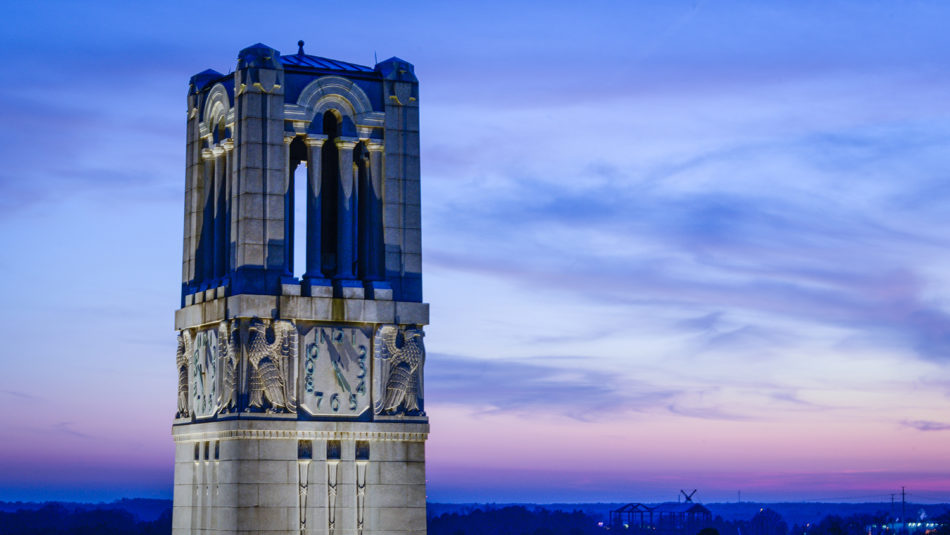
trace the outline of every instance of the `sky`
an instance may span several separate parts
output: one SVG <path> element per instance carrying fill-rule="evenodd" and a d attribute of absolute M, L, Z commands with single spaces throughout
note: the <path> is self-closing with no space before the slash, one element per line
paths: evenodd
<path fill-rule="evenodd" d="M 240 49 L 260 41 L 289 54 L 303 38 L 308 53 L 368 65 L 394 55 L 412 62 L 420 82 L 424 298 L 432 307 L 426 334 L 426 408 L 432 428 L 427 445 L 428 499 L 439 502 L 674 501 L 680 488 L 697 489 L 701 501 L 778 500 L 884 501 L 903 486 L 917 503 L 950 501 L 950 60 L 950 4 L 924 1 L 836 1 L 742 2 L 692 1 L 411 3 L 251 2 L 18 2 L 4 7 L 0 38 L 7 52 L 0 73 L 0 291 L 6 336 L 0 355 L 0 500 L 109 500 L 122 497 L 171 497 L 176 389 L 174 311 L 179 305 L 187 83 L 190 76 L 208 68 L 228 73 Z"/>

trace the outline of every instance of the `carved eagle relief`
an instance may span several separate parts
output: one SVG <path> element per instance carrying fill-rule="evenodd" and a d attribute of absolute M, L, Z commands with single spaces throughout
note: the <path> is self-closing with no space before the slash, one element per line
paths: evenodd
<path fill-rule="evenodd" d="M 269 404 L 268 412 L 295 412 L 295 403 L 287 383 L 287 372 L 292 365 L 292 357 L 297 354 L 297 327 L 290 321 L 281 320 L 259 319 L 255 318 L 249 322 L 246 349 L 248 361 L 251 367 L 248 381 L 249 407 L 263 408 L 265 399 Z M 269 341 L 269 333 L 272 333 L 272 341 Z"/>
<path fill-rule="evenodd" d="M 425 358 L 425 353 L 422 339 L 424 334 L 421 328 L 401 328 L 391 325 L 380 326 L 377 341 L 380 360 L 388 360 L 388 376 L 383 378 L 385 386 L 381 406 L 377 405 L 377 411 L 387 414 L 399 414 L 416 415 L 421 414 L 420 400 L 422 396 L 420 380 Z"/>
<path fill-rule="evenodd" d="M 178 337 L 176 363 L 178 371 L 178 411 L 176 415 L 177 418 L 186 418 L 190 415 L 189 408 L 189 377 L 188 362 L 193 350 L 193 340 L 191 331 L 187 329 L 179 332 Z"/>
<path fill-rule="evenodd" d="M 238 381 L 239 361 L 241 346 L 239 321 L 222 321 L 218 326 L 218 354 L 222 362 L 221 368 L 222 372 L 221 377 L 222 382 L 220 408 L 220 412 L 230 412 L 237 408 L 238 402 Z"/>

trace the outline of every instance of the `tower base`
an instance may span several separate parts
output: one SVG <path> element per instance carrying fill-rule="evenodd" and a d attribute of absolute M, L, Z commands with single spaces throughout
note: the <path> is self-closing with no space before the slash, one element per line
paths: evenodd
<path fill-rule="evenodd" d="M 353 535 L 426 534 L 425 445 L 429 425 L 424 422 L 347 422 L 279 421 L 276 416 L 254 420 L 240 419 L 175 425 L 173 432 L 176 445 L 173 526 L 173 534 L 247 533 Z"/>

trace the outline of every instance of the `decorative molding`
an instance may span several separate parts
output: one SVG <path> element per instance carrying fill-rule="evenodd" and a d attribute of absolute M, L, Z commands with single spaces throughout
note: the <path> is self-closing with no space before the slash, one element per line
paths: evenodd
<path fill-rule="evenodd" d="M 366 485 L 366 474 L 368 461 L 356 461 L 356 498 L 357 520 L 357 535 L 362 535 L 364 528 L 365 505 Z"/>
<path fill-rule="evenodd" d="M 301 535 L 306 534 L 308 492 L 309 484 L 309 471 L 311 460 L 298 460 L 298 488 L 299 530 Z"/>
<path fill-rule="evenodd" d="M 339 470 L 340 460 L 326 460 L 327 474 L 327 525 L 329 534 L 334 535 L 336 526 L 336 510 L 337 486 L 339 479 Z"/>
<path fill-rule="evenodd" d="M 301 92 L 295 105 L 289 104 L 285 105 L 285 118 L 312 121 L 317 113 L 321 113 L 330 108 L 336 109 L 345 115 L 349 115 L 356 126 L 383 127 L 385 114 L 373 110 L 371 102 L 365 93 L 357 84 L 345 78 L 331 75 L 318 78 L 306 86 Z"/>
<path fill-rule="evenodd" d="M 288 440 L 364 440 L 378 442 L 424 442 L 428 436 L 428 432 L 348 431 L 324 430 L 325 431 L 229 429 L 230 430 L 198 432 L 188 432 L 174 433 L 174 439 L 175 443 L 214 440 L 243 440 L 252 439 L 259 440 L 263 439 Z"/>
<path fill-rule="evenodd" d="M 326 96 L 335 95 L 347 102 L 354 115 L 358 116 L 373 111 L 371 101 L 362 89 L 351 80 L 338 76 L 329 75 L 320 77 L 308 84 L 301 92 L 297 100 L 297 104 L 311 110 L 316 109 L 316 104 Z"/>
<path fill-rule="evenodd" d="M 223 119 L 228 123 L 228 116 L 234 113 L 226 88 L 219 82 L 212 87 L 205 99 L 202 109 L 201 127 L 203 135 L 212 132 L 218 123 Z"/>

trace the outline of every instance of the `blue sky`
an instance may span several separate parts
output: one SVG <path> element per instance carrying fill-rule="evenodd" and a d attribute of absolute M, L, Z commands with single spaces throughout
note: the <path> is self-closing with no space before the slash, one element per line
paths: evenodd
<path fill-rule="evenodd" d="M 183 200 L 185 95 L 189 76 L 207 68 L 231 70 L 239 49 L 259 41 L 291 54 L 303 38 L 309 53 L 364 64 L 396 55 L 416 64 L 422 114 L 424 291 L 433 313 L 427 333 L 427 407 L 434 429 L 427 448 L 430 499 L 504 501 L 664 500 L 691 484 L 704 500 L 785 499 L 885 495 L 904 484 L 924 496 L 950 498 L 950 386 L 950 285 L 947 223 L 950 204 L 949 8 L 938 2 L 692 2 L 368 4 L 358 10 L 317 3 L 27 3 L 9 6 L 0 26 L 8 56 L 0 73 L 0 230 L 7 239 L 0 263 L 7 341 L 0 355 L 1 426 L 0 499 L 99 499 L 131 495 L 170 496 L 172 469 L 170 422 L 175 406 L 173 309 L 178 305 Z"/>

